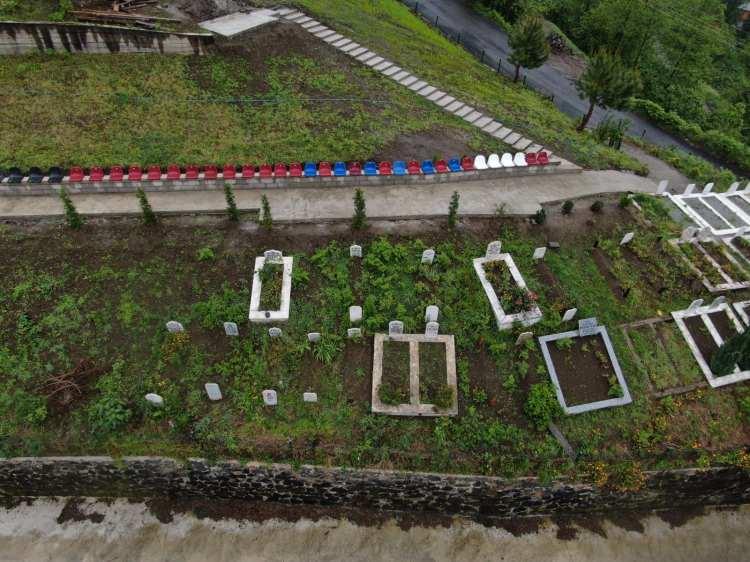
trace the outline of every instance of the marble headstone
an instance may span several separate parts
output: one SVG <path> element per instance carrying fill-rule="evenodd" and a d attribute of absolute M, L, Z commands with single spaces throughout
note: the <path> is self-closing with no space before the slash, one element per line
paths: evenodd
<path fill-rule="evenodd" d="M 433 249 L 428 249 L 423 252 L 421 260 L 422 265 L 423 264 L 432 264 L 434 260 L 435 256 L 435 250 Z"/>
<path fill-rule="evenodd" d="M 597 333 L 598 323 L 597 318 L 588 318 L 579 320 L 579 336 L 583 337 L 595 335 Z"/>
<path fill-rule="evenodd" d="M 278 402 L 277 393 L 275 390 L 268 389 L 262 391 L 262 395 L 265 405 L 272 406 L 276 406 Z"/>
<path fill-rule="evenodd" d="M 167 330 L 171 333 L 181 332 L 185 330 L 183 326 L 180 322 L 174 321 L 169 321 L 166 325 Z"/>
<path fill-rule="evenodd" d="M 156 406 L 161 406 L 165 403 L 164 402 L 163 398 L 159 395 L 154 393 L 149 393 L 145 395 L 145 399 L 150 403 Z"/>
<path fill-rule="evenodd" d="M 237 324 L 233 322 L 224 322 L 224 326 L 225 332 L 227 336 L 239 336 L 239 333 Z"/>
<path fill-rule="evenodd" d="M 578 310 L 577 308 L 572 308 L 567 310 L 566 310 L 562 318 L 562 322 L 567 322 L 573 320 L 577 314 Z"/>
<path fill-rule="evenodd" d="M 222 394 L 219 385 L 215 383 L 205 383 L 204 387 L 210 400 L 214 401 L 218 401 L 222 399 Z"/>
<path fill-rule="evenodd" d="M 350 248 L 350 257 L 353 258 L 362 258 L 362 247 L 358 245 L 351 245 Z"/>

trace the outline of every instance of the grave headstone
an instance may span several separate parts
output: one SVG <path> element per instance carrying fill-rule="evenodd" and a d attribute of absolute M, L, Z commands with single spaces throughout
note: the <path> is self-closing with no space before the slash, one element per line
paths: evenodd
<path fill-rule="evenodd" d="M 533 338 L 533 333 L 531 332 L 524 332 L 520 334 L 519 335 L 516 341 L 515 345 L 518 346 L 529 340 Z"/>
<path fill-rule="evenodd" d="M 549 249 L 554 249 L 556 250 L 561 248 L 560 243 L 556 241 L 549 241 L 547 245 Z"/>
<path fill-rule="evenodd" d="M 545 258 L 547 248 L 545 247 L 539 247 L 534 250 L 533 257 L 532 255 L 533 260 L 541 260 Z"/>
<path fill-rule="evenodd" d="M 224 322 L 225 335 L 230 336 L 239 336 L 239 333 L 237 324 L 233 322 Z"/>
<path fill-rule="evenodd" d="M 354 324 L 359 323 L 362 319 L 363 312 L 361 306 L 349 306 L 349 315 L 350 323 Z"/>
<path fill-rule="evenodd" d="M 281 336 L 282 335 L 282 331 L 280 328 L 276 327 L 270 327 L 268 331 L 268 335 L 273 338 L 276 338 Z"/>
<path fill-rule="evenodd" d="M 266 263 L 283 263 L 283 259 L 282 252 L 277 250 L 268 250 L 263 253 Z"/>
<path fill-rule="evenodd" d="M 318 400 L 317 393 L 311 392 L 307 392 L 303 393 L 303 401 L 307 403 L 316 403 Z"/>
<path fill-rule="evenodd" d="M 705 185 L 702 191 L 703 195 L 704 194 L 710 193 L 713 190 L 714 184 L 715 183 L 709 183 Z"/>
<path fill-rule="evenodd" d="M 730 186 L 727 192 L 728 193 L 733 193 L 737 191 L 740 185 L 740 182 L 733 182 Z"/>
<path fill-rule="evenodd" d="M 720 296 L 716 298 L 715 298 L 710 305 L 710 308 L 713 309 L 723 305 L 726 303 L 726 297 L 724 296 Z"/>
<path fill-rule="evenodd" d="M 579 336 L 583 337 L 595 335 L 597 333 L 598 323 L 597 318 L 588 318 L 579 320 Z"/>
<path fill-rule="evenodd" d="M 347 337 L 350 339 L 358 338 L 361 337 L 362 333 L 360 328 L 349 328 L 347 331 Z"/>
<path fill-rule="evenodd" d="M 274 390 L 268 389 L 262 391 L 262 395 L 263 399 L 265 405 L 270 406 L 276 406 L 278 402 L 277 392 Z"/>
<path fill-rule="evenodd" d="M 692 193 L 695 188 L 695 184 L 688 184 L 683 194 L 684 195 L 688 195 Z"/>
<path fill-rule="evenodd" d="M 632 240 L 634 236 L 634 232 L 627 232 L 623 237 L 620 243 L 620 246 L 625 245 L 632 241 Z"/>
<path fill-rule="evenodd" d="M 694 311 L 701 307 L 703 304 L 704 300 L 702 299 L 697 299 L 693 301 L 692 301 L 688 308 L 688 311 Z"/>
<path fill-rule="evenodd" d="M 395 320 L 390 322 L 388 327 L 389 335 L 390 336 L 403 334 L 404 328 L 403 322 Z"/>
<path fill-rule="evenodd" d="M 439 324 L 436 322 L 428 322 L 426 325 L 425 335 L 428 337 L 434 337 L 438 336 L 439 332 Z"/>
<path fill-rule="evenodd" d="M 430 305 L 426 307 L 425 318 L 425 322 L 438 322 L 439 314 L 439 308 L 435 305 Z"/>
<path fill-rule="evenodd" d="M 421 260 L 422 265 L 423 264 L 432 264 L 434 260 L 435 256 L 435 250 L 433 249 L 428 249 L 423 252 Z"/>
<path fill-rule="evenodd" d="M 164 402 L 163 398 L 159 395 L 154 393 L 149 393 L 145 395 L 145 399 L 150 403 L 155 406 L 161 406 L 165 403 Z"/>
<path fill-rule="evenodd" d="M 166 325 L 167 330 L 171 333 L 183 332 L 184 331 L 184 327 L 183 326 L 180 322 L 174 321 L 169 321 Z"/>
<path fill-rule="evenodd" d="M 659 195 L 663 194 L 666 192 L 669 183 L 668 180 L 661 180 L 657 188 L 656 194 Z"/>
<path fill-rule="evenodd" d="M 695 237 L 697 231 L 696 227 L 689 226 L 684 229 L 681 234 L 680 239 L 682 241 L 689 241 Z"/>
<path fill-rule="evenodd" d="M 574 319 L 579 309 L 575 308 L 571 308 L 571 309 L 566 310 L 562 318 L 562 322 L 566 322 L 570 321 Z"/>
<path fill-rule="evenodd" d="M 350 258 L 362 258 L 362 247 L 358 245 L 351 245 L 350 248 Z"/>
<path fill-rule="evenodd" d="M 709 240 L 712 236 L 712 232 L 710 227 L 704 227 L 697 232 L 697 236 L 699 241 L 705 241 Z"/>
<path fill-rule="evenodd" d="M 317 332 L 312 332 L 307 334 L 308 341 L 311 343 L 316 343 L 320 341 L 322 336 L 321 337 L 321 333 Z"/>
<path fill-rule="evenodd" d="M 496 259 L 501 255 L 502 244 L 501 241 L 494 241 L 487 245 L 485 258 L 489 260 Z"/>
<path fill-rule="evenodd" d="M 222 394 L 219 385 L 215 383 L 205 383 L 204 387 L 210 400 L 215 401 L 222 400 Z"/>

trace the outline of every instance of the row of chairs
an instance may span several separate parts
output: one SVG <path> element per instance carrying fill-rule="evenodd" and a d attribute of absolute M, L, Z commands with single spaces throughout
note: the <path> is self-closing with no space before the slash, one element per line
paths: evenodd
<path fill-rule="evenodd" d="M 201 168 L 195 165 L 190 165 L 182 169 L 177 165 L 168 165 L 165 174 L 160 166 L 149 166 L 144 170 L 135 164 L 126 169 L 122 166 L 111 166 L 107 173 L 103 167 L 95 166 L 90 168 L 87 175 L 83 167 L 75 166 L 70 169 L 67 181 L 74 182 L 93 181 L 148 181 L 192 179 L 221 179 L 251 178 L 374 176 L 400 176 L 424 174 L 435 174 L 518 166 L 549 165 L 548 155 L 544 152 L 527 154 L 519 153 L 514 156 L 505 153 L 501 158 L 495 153 L 486 158 L 482 155 L 445 160 L 403 161 L 368 161 L 363 165 L 358 162 L 347 163 L 343 162 L 321 162 L 264 164 L 258 167 L 251 165 L 236 166 L 229 164 L 222 167 L 208 165 Z M 0 171 L 0 181 L 4 179 L 9 183 L 21 183 L 25 176 L 28 183 L 42 183 L 46 177 L 48 183 L 61 183 L 65 177 L 64 172 L 60 167 L 51 167 L 47 173 L 36 167 L 30 169 L 28 175 L 24 175 L 19 168 L 11 168 L 6 175 Z"/>

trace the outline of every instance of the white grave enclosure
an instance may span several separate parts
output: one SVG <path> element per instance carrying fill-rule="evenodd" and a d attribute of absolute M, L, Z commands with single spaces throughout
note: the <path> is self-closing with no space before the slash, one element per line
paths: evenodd
<path fill-rule="evenodd" d="M 738 190 L 738 185 L 734 185 L 728 191 L 721 193 L 712 191 L 708 186 L 698 191 L 694 191 L 695 186 L 691 184 L 683 193 L 675 194 L 665 191 L 662 195 L 668 198 L 688 217 L 701 227 L 708 228 L 712 234 L 720 236 L 728 236 L 737 234 L 750 225 L 750 191 L 747 185 L 743 190 Z"/>
<path fill-rule="evenodd" d="M 255 261 L 249 316 L 250 321 L 256 323 L 268 323 L 286 321 L 289 319 L 289 313 L 291 298 L 293 259 L 292 257 L 282 257 L 279 251 L 278 255 L 274 254 L 271 255 L 272 263 L 279 263 L 283 264 L 283 274 L 280 299 L 280 308 L 277 310 L 265 311 L 267 310 L 260 310 L 260 302 L 262 287 L 262 282 L 260 277 L 260 273 L 265 265 L 268 258 L 266 255 L 257 257 Z M 280 261 L 274 259 L 278 257 Z"/>
<path fill-rule="evenodd" d="M 745 258 L 727 241 L 723 241 L 704 231 L 699 231 L 696 237 L 686 241 L 681 238 L 673 239 L 669 241 L 676 251 L 678 257 L 696 276 L 709 291 L 713 293 L 734 290 L 740 290 L 750 288 L 750 262 Z M 695 257 L 692 261 L 682 248 L 687 248 Z M 717 259 L 726 263 L 721 264 Z"/>

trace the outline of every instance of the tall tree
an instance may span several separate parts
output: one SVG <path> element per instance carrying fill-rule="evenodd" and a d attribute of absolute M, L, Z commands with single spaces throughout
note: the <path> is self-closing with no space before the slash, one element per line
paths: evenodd
<path fill-rule="evenodd" d="M 515 65 L 515 72 L 514 81 L 518 81 L 521 67 L 532 69 L 543 65 L 549 56 L 550 50 L 544 32 L 541 19 L 537 17 L 527 17 L 513 27 L 509 37 L 509 44 L 513 51 L 509 58 L 510 62 Z"/>
<path fill-rule="evenodd" d="M 584 130 L 590 119 L 596 106 L 619 109 L 623 108 L 629 98 L 639 91 L 641 86 L 639 73 L 635 70 L 626 67 L 618 56 L 602 50 L 598 52 L 590 58 L 587 68 L 576 82 L 576 86 L 582 98 L 588 99 L 590 103 L 589 109 L 582 119 L 578 127 L 579 132 Z"/>

